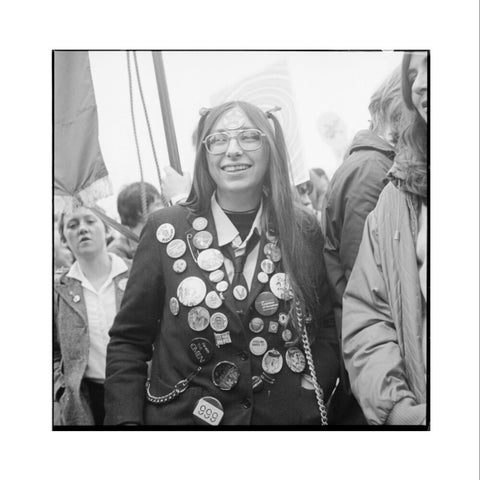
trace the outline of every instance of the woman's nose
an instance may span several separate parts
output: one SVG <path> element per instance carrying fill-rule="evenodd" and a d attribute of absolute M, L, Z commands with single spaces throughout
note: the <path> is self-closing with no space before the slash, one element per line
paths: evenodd
<path fill-rule="evenodd" d="M 427 90 L 428 82 L 428 76 L 427 69 L 425 68 L 418 72 L 418 73 L 412 86 L 412 90 L 417 94 Z"/>
<path fill-rule="evenodd" d="M 87 232 L 88 228 L 86 223 L 82 221 L 79 225 L 79 233 L 81 234 Z"/>
<path fill-rule="evenodd" d="M 236 157 L 241 156 L 243 151 L 240 146 L 238 142 L 236 137 L 231 137 L 229 140 L 228 147 L 226 153 L 227 157 Z"/>

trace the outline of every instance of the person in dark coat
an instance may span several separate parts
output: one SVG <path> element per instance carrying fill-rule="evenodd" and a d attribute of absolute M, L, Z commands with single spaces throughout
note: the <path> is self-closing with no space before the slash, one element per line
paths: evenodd
<path fill-rule="evenodd" d="M 393 163 L 402 115 L 404 109 L 401 94 L 400 67 L 397 67 L 372 96 L 369 106 L 371 121 L 370 129 L 359 131 L 355 136 L 348 150 L 348 154 L 344 161 L 334 174 L 326 195 L 322 217 L 322 228 L 325 238 L 324 256 L 328 279 L 335 293 L 335 318 L 340 345 L 341 341 L 342 298 L 359 249 L 366 217 L 374 208 L 380 194 L 387 182 L 387 173 Z M 329 412 L 331 423 L 347 425 L 365 424 L 365 419 L 355 399 L 351 394 L 345 371 L 342 368 L 342 379 L 335 393 L 335 399 Z"/>
<path fill-rule="evenodd" d="M 151 215 L 142 234 L 121 308 L 110 331 L 105 388 L 106 425 L 203 426 L 327 425 L 326 405 L 337 380 L 339 369 L 338 348 L 332 307 L 322 254 L 323 240 L 320 228 L 313 215 L 300 205 L 290 179 L 288 157 L 281 127 L 272 111 L 266 112 L 246 102 L 229 102 L 209 110 L 202 109 L 198 129 L 197 151 L 192 190 L 186 203 L 163 209 Z M 150 373 L 146 366 L 151 359 Z"/>

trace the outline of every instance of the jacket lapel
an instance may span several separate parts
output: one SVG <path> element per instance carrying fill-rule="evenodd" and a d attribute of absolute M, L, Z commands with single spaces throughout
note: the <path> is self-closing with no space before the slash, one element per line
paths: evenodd
<path fill-rule="evenodd" d="M 258 274 L 261 270 L 261 261 L 265 258 L 263 254 L 264 247 L 267 242 L 265 233 L 262 233 L 259 243 L 259 248 L 256 265 L 248 297 L 246 306 L 245 311 L 246 312 L 250 309 L 253 302 L 265 286 L 266 285 L 258 281 Z"/>
<path fill-rule="evenodd" d="M 59 284 L 55 285 L 55 289 L 57 292 L 69 306 L 71 309 L 75 311 L 84 324 L 87 325 L 87 314 L 85 302 L 83 294 L 83 289 L 79 281 L 68 277 L 63 277 Z"/>
<path fill-rule="evenodd" d="M 115 290 L 116 308 L 117 313 L 120 309 L 121 304 L 126 286 L 128 278 L 129 272 L 128 270 L 118 275 L 114 279 Z"/>
<path fill-rule="evenodd" d="M 197 251 L 192 242 L 194 236 L 197 232 L 192 225 L 193 220 L 198 217 L 198 216 L 190 212 L 187 216 L 187 221 L 190 227 L 185 234 L 185 240 L 187 244 L 187 249 L 190 256 L 195 255 Z M 207 227 L 205 230 L 210 232 L 213 237 L 212 245 L 208 248 L 218 249 L 217 250 L 222 251 L 218 244 L 218 239 L 215 225 L 213 215 L 210 210 L 205 217 L 208 221 Z M 197 264 L 198 270 L 203 278 L 207 286 L 207 293 L 212 290 L 218 293 L 216 289 L 216 284 L 211 281 L 209 277 L 210 272 L 203 270 Z M 234 315 L 238 317 L 236 310 L 236 306 L 232 296 L 227 293 L 228 291 L 223 295 L 223 303 Z M 225 265 L 223 264 L 219 269 L 223 271 L 225 277 L 228 281 Z M 196 258 L 191 259 L 196 263 Z"/>

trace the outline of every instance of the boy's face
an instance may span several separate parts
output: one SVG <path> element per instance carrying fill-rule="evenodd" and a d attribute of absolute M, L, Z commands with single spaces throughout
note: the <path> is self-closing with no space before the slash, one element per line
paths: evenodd
<path fill-rule="evenodd" d="M 71 214 L 65 216 L 64 221 L 63 233 L 66 240 L 66 243 L 76 258 L 86 257 L 99 252 L 106 248 L 106 228 L 102 221 L 87 208 L 80 207 Z"/>

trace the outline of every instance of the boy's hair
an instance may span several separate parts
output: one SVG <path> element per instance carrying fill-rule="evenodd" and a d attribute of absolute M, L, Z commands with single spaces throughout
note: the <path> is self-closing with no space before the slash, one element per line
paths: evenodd
<path fill-rule="evenodd" d="M 117 208 L 122 224 L 132 228 L 136 227 L 143 219 L 142 206 L 142 182 L 135 182 L 124 187 L 120 192 L 117 198 Z M 147 208 L 158 198 L 160 197 L 158 190 L 151 184 L 144 182 L 146 197 Z"/>
<path fill-rule="evenodd" d="M 380 135 L 384 133 L 387 127 L 391 127 L 393 137 L 397 140 L 404 106 L 401 88 L 401 68 L 399 66 L 385 79 L 377 90 L 371 95 L 370 103 L 368 108 L 371 116 L 371 122 L 370 129 L 375 133 Z"/>

